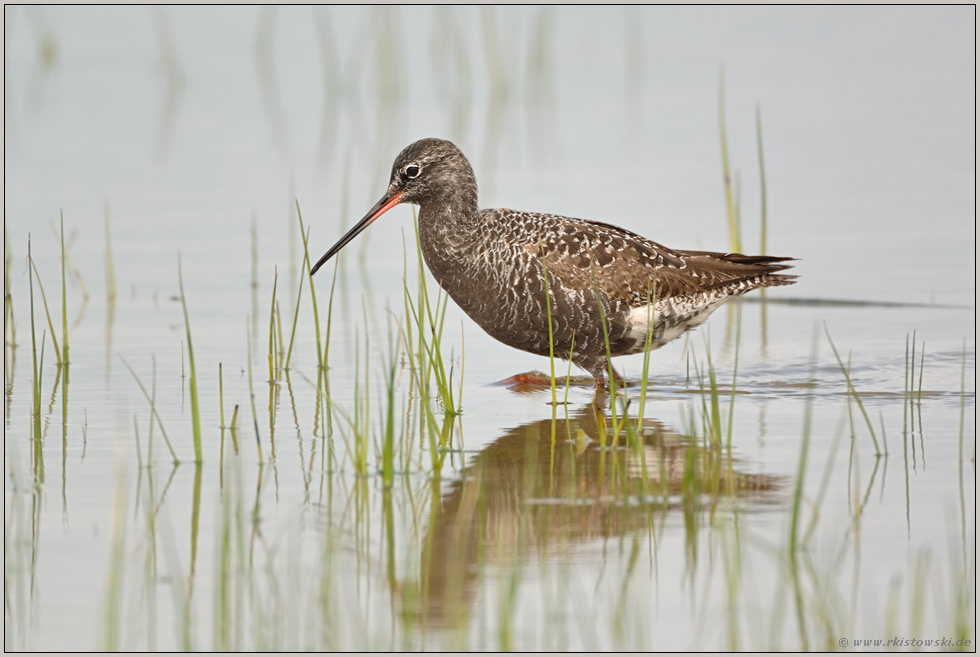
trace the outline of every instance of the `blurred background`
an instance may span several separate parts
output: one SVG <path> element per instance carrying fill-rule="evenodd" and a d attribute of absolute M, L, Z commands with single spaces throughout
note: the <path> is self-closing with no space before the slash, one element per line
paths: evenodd
<path fill-rule="evenodd" d="M 293 199 L 299 199 L 316 250 L 323 250 L 377 200 L 400 148 L 421 137 L 436 136 L 455 141 L 474 163 L 483 205 L 552 212 L 616 223 L 674 248 L 729 249 L 719 133 L 720 82 L 723 77 L 728 150 L 745 251 L 758 251 L 761 204 L 757 120 L 760 109 L 767 196 L 768 252 L 801 258 L 794 296 L 968 304 L 973 300 L 974 155 L 973 8 L 959 7 L 698 8 L 488 7 L 152 8 L 7 7 L 5 15 L 5 204 L 7 237 L 18 249 L 64 209 L 67 227 L 78 232 L 78 254 L 87 240 L 101 242 L 105 204 L 111 211 L 119 277 L 137 285 L 152 280 L 155 267 L 171 267 L 178 247 L 194 276 L 247 277 L 249 240 L 253 215 L 262 241 L 260 262 L 296 268 Z M 400 242 L 369 235 L 359 253 L 400 253 Z M 406 221 L 387 217 L 386 233 Z"/>

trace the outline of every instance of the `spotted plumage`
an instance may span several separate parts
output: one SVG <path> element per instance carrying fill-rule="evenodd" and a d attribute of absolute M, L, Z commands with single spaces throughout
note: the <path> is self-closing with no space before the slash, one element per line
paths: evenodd
<path fill-rule="evenodd" d="M 549 355 L 548 302 L 550 306 L 555 354 L 575 362 L 604 385 L 608 364 L 602 316 L 608 331 L 609 353 L 616 356 L 643 352 L 649 329 L 651 348 L 656 349 L 704 322 L 711 313 L 728 300 L 757 288 L 793 284 L 795 276 L 777 273 L 790 267 L 785 258 L 670 249 L 616 226 L 589 220 L 503 209 L 478 209 L 476 180 L 468 160 L 451 141 L 426 138 L 405 148 L 395 161 L 386 195 L 312 268 L 313 273 L 374 220 L 397 203 L 419 204 L 419 237 L 424 258 L 434 277 L 455 301 L 488 334 L 507 345 L 543 356 Z"/>

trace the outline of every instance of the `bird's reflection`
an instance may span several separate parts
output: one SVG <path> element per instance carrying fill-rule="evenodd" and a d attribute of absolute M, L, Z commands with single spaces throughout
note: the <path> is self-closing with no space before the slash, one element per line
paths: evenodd
<path fill-rule="evenodd" d="M 418 583 L 408 583 L 401 589 L 404 617 L 424 627 L 465 627 L 485 564 L 519 567 L 533 557 L 565 553 L 570 546 L 643 532 L 660 533 L 668 516 L 683 517 L 689 559 L 696 559 L 696 537 L 703 520 L 720 508 L 732 510 L 780 506 L 787 488 L 785 477 L 744 472 L 746 465 L 731 458 L 725 449 L 694 441 L 654 420 L 646 420 L 637 432 L 635 418 L 630 432 L 608 412 L 591 405 L 569 416 L 556 417 L 514 428 L 479 453 L 449 488 L 434 496 L 422 549 Z"/>

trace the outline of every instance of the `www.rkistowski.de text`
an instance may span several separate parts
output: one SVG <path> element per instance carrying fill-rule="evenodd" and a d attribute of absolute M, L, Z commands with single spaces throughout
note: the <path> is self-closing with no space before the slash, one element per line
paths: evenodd
<path fill-rule="evenodd" d="M 839 647 L 847 647 L 860 648 L 864 647 L 879 648 L 888 648 L 895 647 L 936 648 L 940 649 L 949 648 L 958 648 L 971 649 L 974 644 L 973 639 L 944 637 L 934 638 L 903 638 L 897 637 L 882 639 L 857 639 L 839 638 Z"/>

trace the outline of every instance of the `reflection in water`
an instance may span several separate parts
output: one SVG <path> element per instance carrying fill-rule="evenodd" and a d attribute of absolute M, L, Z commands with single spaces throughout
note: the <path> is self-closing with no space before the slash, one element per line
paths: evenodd
<path fill-rule="evenodd" d="M 6 491 L 5 540 L 4 558 L 5 564 L 5 649 L 9 649 L 18 642 L 22 649 L 30 649 L 29 637 L 36 622 L 35 615 L 38 607 L 36 593 L 38 580 L 39 548 L 42 511 L 44 507 L 43 494 L 43 477 L 39 478 L 35 468 L 32 481 L 27 473 L 21 472 L 18 465 L 21 461 L 11 458 L 9 462 L 9 476 L 13 485 Z M 18 443 L 14 440 L 7 446 L 12 456 L 18 453 Z"/>
<path fill-rule="evenodd" d="M 413 617 L 423 625 L 465 627 L 484 564 L 519 564 L 534 555 L 567 553 L 561 548 L 643 532 L 656 532 L 671 513 L 683 513 L 690 562 L 696 560 L 696 537 L 705 511 L 715 512 L 721 502 L 729 508 L 774 507 L 783 504 L 786 477 L 745 473 L 723 449 L 708 447 L 674 431 L 654 420 L 645 420 L 639 442 L 622 432 L 614 438 L 613 419 L 590 406 L 570 418 L 545 420 L 515 428 L 480 452 L 446 493 L 434 497 L 422 550 L 419 586 L 403 588 L 403 603 L 407 617 Z"/>
<path fill-rule="evenodd" d="M 5 419 L 12 417 L 13 401 L 14 378 L 16 359 L 16 344 L 13 338 L 14 334 L 13 329 L 13 321 L 5 316 L 4 371 L 4 399 Z M 8 341 L 8 334 L 10 338 Z"/>

